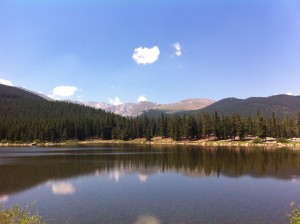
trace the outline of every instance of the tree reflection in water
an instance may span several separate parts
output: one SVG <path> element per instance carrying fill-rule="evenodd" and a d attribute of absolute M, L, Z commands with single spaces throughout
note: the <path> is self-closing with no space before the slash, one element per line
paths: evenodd
<path fill-rule="evenodd" d="M 245 175 L 255 177 L 268 177 L 294 180 L 299 177 L 300 171 L 300 152 L 286 149 L 267 150 L 259 148 L 198 147 L 194 146 L 127 146 L 122 147 L 118 146 L 118 148 L 112 146 L 89 148 L 73 148 L 69 149 L 63 148 L 52 149 L 44 148 L 37 148 L 33 151 L 26 154 L 22 153 L 22 148 L 14 149 L 9 149 L 9 154 L 7 153 L 0 153 L 0 195 L 5 195 L 20 191 L 50 180 L 58 179 L 62 179 L 84 175 L 96 175 L 109 174 L 117 183 L 122 173 L 134 172 L 139 173 L 139 178 L 141 182 L 145 182 L 151 173 L 166 172 L 174 172 L 196 177 L 207 176 L 222 176 L 237 177 Z M 62 185 L 51 187 L 57 192 L 73 193 L 75 190 L 70 185 Z M 8 152 L 8 150 L 2 148 L 0 151 Z M 59 189 L 68 189 L 63 191 Z"/>

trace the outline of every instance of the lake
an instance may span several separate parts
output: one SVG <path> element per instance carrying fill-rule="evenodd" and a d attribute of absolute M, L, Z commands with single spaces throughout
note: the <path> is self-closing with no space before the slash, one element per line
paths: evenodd
<path fill-rule="evenodd" d="M 131 145 L 102 145 L 93 147 L 47 148 L 0 148 L 0 202 L 10 207 L 16 203 L 22 204 L 36 201 L 34 208 L 39 211 L 47 223 L 124 223 L 140 224 L 175 223 L 182 224 L 205 223 L 226 224 L 241 223 L 245 224 L 288 223 L 286 214 L 291 211 L 289 205 L 292 200 L 300 205 L 300 152 L 288 149 L 265 150 L 261 148 L 239 148 L 219 147 Z"/>

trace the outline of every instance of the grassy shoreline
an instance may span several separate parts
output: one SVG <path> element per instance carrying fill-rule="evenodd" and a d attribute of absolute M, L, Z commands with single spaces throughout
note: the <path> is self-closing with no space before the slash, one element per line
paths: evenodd
<path fill-rule="evenodd" d="M 90 145 L 113 144 L 124 144 L 161 145 L 183 145 L 206 146 L 220 146 L 243 147 L 251 147 L 256 146 L 254 147 L 275 148 L 283 148 L 281 147 L 289 148 L 300 149 L 300 142 L 277 143 L 276 141 L 259 143 L 255 144 L 252 140 L 244 141 L 213 140 L 205 139 L 192 141 L 188 140 L 176 141 L 169 138 L 161 138 L 157 137 L 152 139 L 151 141 L 148 141 L 144 138 L 135 139 L 126 141 L 120 140 L 103 140 L 99 139 L 79 141 L 74 140 L 74 141 L 71 140 L 63 142 L 44 142 L 33 144 L 35 143 L 0 143 L 0 147 L 23 147 L 42 146 L 46 147 L 57 146 L 71 146 Z"/>

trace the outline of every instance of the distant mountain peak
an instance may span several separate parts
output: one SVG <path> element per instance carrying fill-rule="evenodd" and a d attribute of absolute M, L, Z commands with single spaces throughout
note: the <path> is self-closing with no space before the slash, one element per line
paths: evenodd
<path fill-rule="evenodd" d="M 161 110 L 167 113 L 175 113 L 179 111 L 195 110 L 200 109 L 213 103 L 214 101 L 210 99 L 192 98 L 190 99 L 182 100 L 174 103 L 168 104 L 160 104 L 148 101 L 141 101 L 137 103 L 125 103 L 118 105 L 114 105 L 102 102 L 84 102 L 72 101 L 75 103 L 92 107 L 110 112 L 124 116 L 138 116 L 147 111 L 152 110 Z"/>
<path fill-rule="evenodd" d="M 215 102 L 214 100 L 203 98 L 189 98 L 191 99 L 181 100 L 181 101 L 169 104 L 162 104 L 157 107 L 152 109 L 162 110 L 166 112 L 167 113 L 175 113 L 181 111 L 197 110 L 205 107 Z"/>

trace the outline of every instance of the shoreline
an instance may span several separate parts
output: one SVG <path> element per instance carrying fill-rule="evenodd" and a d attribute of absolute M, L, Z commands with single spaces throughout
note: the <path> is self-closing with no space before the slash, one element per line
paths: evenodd
<path fill-rule="evenodd" d="M 247 140 L 243 141 L 214 140 L 210 140 L 206 139 L 192 141 L 188 140 L 176 141 L 169 138 L 159 138 L 159 137 L 147 142 L 144 138 L 125 141 L 121 140 L 99 140 L 101 139 L 79 141 L 75 140 L 73 141 L 71 140 L 63 142 L 52 142 L 30 143 L 0 143 L 0 147 L 29 147 L 40 146 L 44 147 L 61 146 L 71 146 L 90 145 L 113 144 L 126 144 L 149 145 L 181 145 L 202 146 L 213 146 L 218 147 L 216 146 L 235 147 L 250 147 L 277 148 L 294 148 L 300 151 L 300 142 L 296 142 L 282 143 L 273 142 L 253 143 L 252 140 L 248 141 Z"/>

